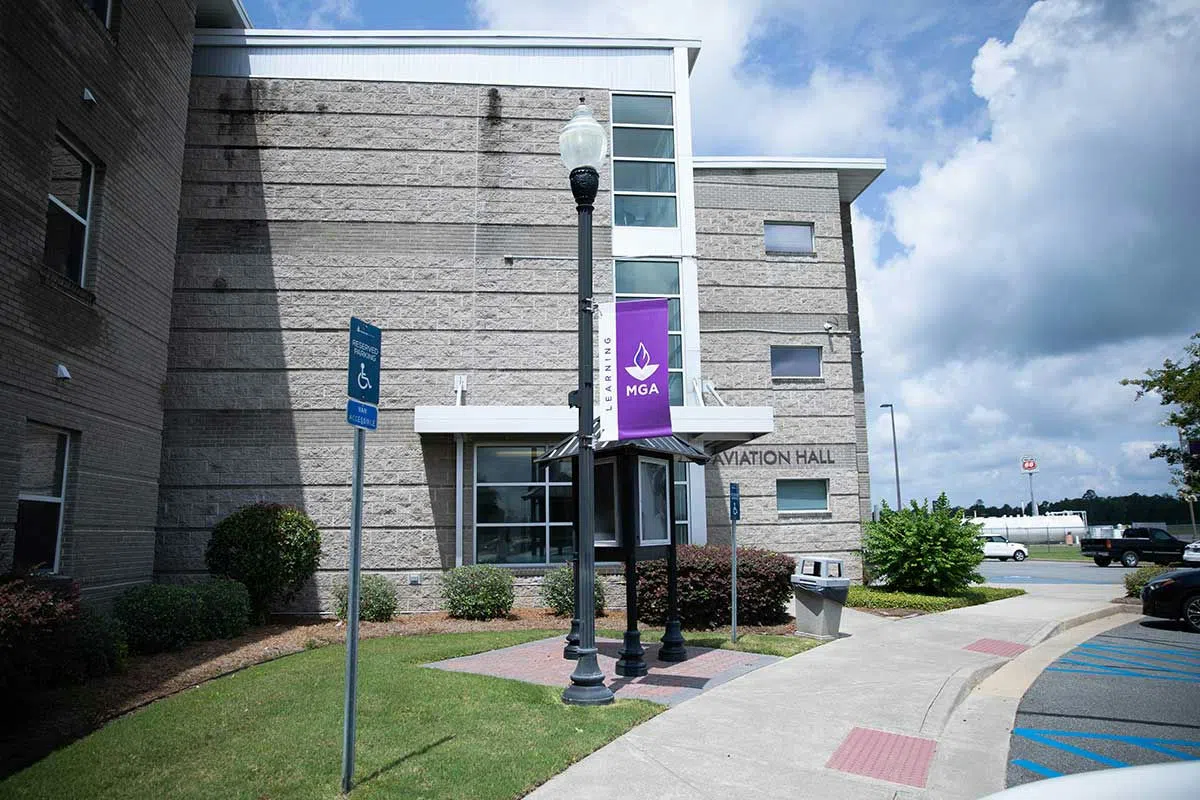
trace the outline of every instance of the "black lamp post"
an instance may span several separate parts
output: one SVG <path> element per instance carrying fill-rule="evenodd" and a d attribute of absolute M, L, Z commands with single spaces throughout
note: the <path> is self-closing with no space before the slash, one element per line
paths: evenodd
<path fill-rule="evenodd" d="M 577 391 L 579 451 L 575 466 L 578 490 L 576 616 L 579 620 L 578 654 L 570 685 L 564 690 L 563 701 L 570 704 L 599 705 L 613 702 L 614 694 L 604 683 L 604 676 L 598 665 L 595 637 L 594 589 L 595 453 L 593 407 L 593 327 L 594 305 L 592 294 L 592 213 L 599 182 L 598 169 L 606 155 L 607 143 L 603 128 L 595 119 L 581 97 L 579 106 L 560 134 L 560 156 L 570 175 L 570 185 L 577 205 L 578 219 L 578 387 Z"/>

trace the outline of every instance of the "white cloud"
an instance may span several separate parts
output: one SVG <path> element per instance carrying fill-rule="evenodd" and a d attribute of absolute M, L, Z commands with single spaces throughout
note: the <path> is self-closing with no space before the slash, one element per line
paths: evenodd
<path fill-rule="evenodd" d="M 266 0 L 267 5 L 275 17 L 277 24 L 283 28 L 310 29 L 329 29 L 359 23 L 361 18 L 357 0 Z"/>
<path fill-rule="evenodd" d="M 987 408 L 977 403 L 966 416 L 967 424 L 977 428 L 986 429 L 993 429 L 1009 421 L 1009 415 L 1001 409 Z"/>

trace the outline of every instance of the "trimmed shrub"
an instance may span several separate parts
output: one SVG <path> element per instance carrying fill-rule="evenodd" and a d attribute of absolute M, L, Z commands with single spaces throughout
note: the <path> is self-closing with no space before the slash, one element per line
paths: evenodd
<path fill-rule="evenodd" d="M 922 506 L 914 500 L 907 509 L 893 511 L 884 502 L 879 521 L 867 523 L 862 556 L 870 574 L 883 580 L 891 590 L 941 596 L 951 596 L 985 579 L 977 570 L 983 559 L 983 544 L 975 524 L 958 516 L 950 507 L 943 492 L 931 507 L 927 500 Z"/>
<path fill-rule="evenodd" d="M 512 574 L 507 570 L 493 565 L 473 565 L 458 567 L 448 572 L 444 580 L 444 595 L 450 616 L 474 620 L 486 620 L 508 616 L 511 611 L 514 601 L 514 584 Z"/>
<path fill-rule="evenodd" d="M 204 620 L 204 603 L 193 587 L 179 585 L 147 584 L 132 588 L 118 596 L 114 602 L 114 614 L 124 627 L 130 650 L 135 653 L 152 653 L 179 649 L 193 641 L 204 638 L 206 631 Z"/>
<path fill-rule="evenodd" d="M 1152 579 L 1167 572 L 1174 571 L 1175 567 L 1149 565 L 1140 567 L 1124 576 L 1124 581 L 1126 589 L 1126 596 L 1132 598 L 1140 598 L 1142 589 Z"/>
<path fill-rule="evenodd" d="M 866 586 L 851 585 L 846 605 L 855 608 L 890 609 L 910 609 L 932 613 L 970 606 L 1023 595 L 1025 591 L 1020 589 L 993 587 L 972 587 L 952 596 L 946 597 L 890 591 Z"/>
<path fill-rule="evenodd" d="M 126 650 L 121 627 L 109 618 L 80 606 L 78 584 L 62 578 L 22 577 L 0 578 L 0 705 L 15 711 L 22 704 L 28 692 L 76 682 L 115 671 L 123 666 Z"/>
<path fill-rule="evenodd" d="M 677 551 L 679 613 L 684 628 L 695 630 L 711 629 L 729 624 L 731 616 L 731 551 L 729 547 L 683 545 Z M 790 579 L 795 569 L 795 560 L 788 556 L 763 549 L 738 548 L 738 595 L 739 623 L 745 625 L 775 625 L 787 621 L 786 607 L 792 595 Z M 641 618 L 656 624 L 665 624 L 667 609 L 667 561 L 663 559 L 638 563 L 638 601 Z"/>
<path fill-rule="evenodd" d="M 316 572 L 320 556 L 320 533 L 316 526 L 304 512 L 293 507 L 275 504 L 260 503 L 241 508 L 220 521 L 214 528 L 206 553 L 206 565 L 214 575 L 226 576 L 244 584 L 249 592 L 252 613 L 256 621 L 264 621 L 272 603 L 288 601 Z"/>
<path fill-rule="evenodd" d="M 397 595 L 395 585 L 382 574 L 368 573 L 361 576 L 359 616 L 360 621 L 387 622 L 395 617 L 397 606 Z M 334 587 L 333 592 L 336 603 L 336 616 L 344 622 L 348 619 L 349 592 L 348 582 L 343 581 Z"/>
<path fill-rule="evenodd" d="M 574 610 L 574 575 L 572 566 L 567 565 L 548 572 L 543 579 L 540 590 L 543 602 L 556 615 L 562 617 L 572 617 Z M 606 596 L 603 584 L 597 575 L 594 584 L 594 602 L 596 616 L 603 616 L 606 608 Z"/>
<path fill-rule="evenodd" d="M 240 635 L 248 628 L 251 610 L 248 589 L 238 581 L 225 578 L 215 578 L 207 582 L 198 584 L 191 587 L 197 594 L 203 606 L 201 639 L 229 639 Z"/>

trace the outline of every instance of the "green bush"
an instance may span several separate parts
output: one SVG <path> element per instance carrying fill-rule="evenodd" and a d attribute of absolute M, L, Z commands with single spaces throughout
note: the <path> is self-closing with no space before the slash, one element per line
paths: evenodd
<path fill-rule="evenodd" d="M 946 597 L 895 591 L 873 587 L 850 585 L 847 606 L 857 608 L 892 609 L 911 609 L 931 613 L 945 611 L 1022 595 L 1026 592 L 1021 589 L 993 587 L 975 587 L 966 589 L 952 596 Z"/>
<path fill-rule="evenodd" d="M 930 508 L 928 501 L 919 506 L 914 499 L 908 509 L 892 511 L 885 502 L 878 521 L 868 523 L 864 540 L 863 558 L 871 575 L 879 577 L 893 590 L 940 596 L 950 596 L 984 580 L 977 570 L 983 559 L 983 542 L 977 535 L 977 526 L 953 513 L 943 492 Z"/>
<path fill-rule="evenodd" d="M 1152 579 L 1162 574 L 1178 569 L 1174 567 L 1147 565 L 1138 568 L 1131 573 L 1126 574 L 1124 578 L 1127 597 L 1140 598 L 1142 589 Z"/>
<path fill-rule="evenodd" d="M 677 548 L 679 618 L 684 628 L 695 630 L 709 629 L 729 624 L 731 617 L 731 551 L 729 547 L 684 545 Z M 795 569 L 795 561 L 789 556 L 761 549 L 738 548 L 738 623 L 746 625 L 774 625 L 787 621 L 786 609 L 792 594 L 790 579 Z M 667 610 L 667 561 L 663 559 L 639 563 L 637 569 L 639 611 L 642 618 L 654 624 L 665 624 Z"/>
<path fill-rule="evenodd" d="M 79 605 L 79 584 L 65 579 L 25 576 L 11 576 L 0 580 L 0 710 L 15 712 L 21 707 L 30 691 L 73 683 L 119 670 L 123 666 L 126 650 L 122 628 L 111 619 Z"/>
<path fill-rule="evenodd" d="M 505 617 L 510 613 L 514 602 L 513 578 L 510 572 L 502 568 L 490 565 L 474 565 L 455 568 L 447 573 L 444 582 L 444 595 L 450 616 L 463 619 L 482 620 Z"/>
<path fill-rule="evenodd" d="M 238 581 L 225 578 L 215 578 L 209 581 L 191 587 L 198 595 L 203 607 L 199 639 L 227 639 L 241 635 L 248 627 L 251 610 L 248 589 Z"/>
<path fill-rule="evenodd" d="M 273 602 L 287 602 L 313 576 L 319 564 L 320 552 L 320 532 L 310 518 L 303 511 L 289 506 L 262 503 L 240 508 L 215 525 L 206 553 L 206 562 L 211 573 L 238 580 L 248 588 L 253 618 L 263 622 Z"/>
<path fill-rule="evenodd" d="M 572 566 L 567 565 L 548 572 L 543 579 L 540 591 L 544 603 L 556 615 L 562 617 L 571 617 L 574 612 L 574 572 Z M 596 616 L 603 616 L 606 608 L 606 596 L 603 584 L 597 575 L 594 582 L 594 603 Z"/>
<path fill-rule="evenodd" d="M 368 573 L 361 576 L 359 604 L 359 617 L 360 621 L 383 622 L 390 621 L 395 616 L 397 607 L 397 596 L 395 585 L 381 574 Z M 333 588 L 336 605 L 336 616 L 343 621 L 348 619 L 349 589 L 347 582 L 343 581 Z"/>
<path fill-rule="evenodd" d="M 146 584 L 129 589 L 114 600 L 114 614 L 124 628 L 129 648 L 134 653 L 146 654 L 179 649 L 205 636 L 204 605 L 197 591 L 190 586 L 161 584 Z"/>

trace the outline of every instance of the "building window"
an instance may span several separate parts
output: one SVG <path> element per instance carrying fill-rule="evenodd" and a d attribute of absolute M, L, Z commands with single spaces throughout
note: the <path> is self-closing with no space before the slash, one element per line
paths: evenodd
<path fill-rule="evenodd" d="M 59 567 L 69 444 L 69 436 L 67 432 L 34 423 L 27 423 L 22 443 L 18 491 L 18 504 L 13 567 L 16 572 L 42 571 L 57 572 Z"/>
<path fill-rule="evenodd" d="M 107 28 L 111 27 L 112 0 L 84 0 L 85 6 L 89 8 L 105 26 Z"/>
<path fill-rule="evenodd" d="M 811 223 L 796 223 L 764 222 L 764 239 L 766 254 L 789 254 L 814 255 L 814 248 L 813 227 Z"/>
<path fill-rule="evenodd" d="M 618 492 L 616 480 L 616 461 L 595 461 L 595 478 L 594 501 L 595 511 L 594 540 L 597 546 L 617 546 L 621 543 L 618 534 Z"/>
<path fill-rule="evenodd" d="M 677 460 L 675 466 L 675 480 L 674 484 L 675 498 L 675 526 L 676 542 L 681 545 L 690 543 L 689 506 L 688 471 L 687 462 Z"/>
<path fill-rule="evenodd" d="M 771 369 L 772 378 L 822 378 L 822 348 L 818 346 L 778 346 L 772 345 L 770 349 Z"/>
<path fill-rule="evenodd" d="M 51 154 L 51 181 L 47 204 L 46 231 L 43 259 L 46 266 L 78 285 L 84 285 L 92 195 L 94 182 L 94 170 L 91 162 L 61 137 L 56 137 Z"/>
<path fill-rule="evenodd" d="M 571 483 L 572 465 L 570 460 L 557 461 L 549 465 L 537 465 L 535 460 L 546 448 L 536 446 L 477 446 L 475 472 L 475 539 L 476 563 L 527 565 L 546 565 L 568 562 L 573 556 L 574 502 Z"/>
<path fill-rule="evenodd" d="M 612 98 L 614 223 L 618 226 L 657 227 L 677 227 L 677 212 L 675 159 L 672 98 L 668 96 L 642 96 L 613 94 Z"/>
<path fill-rule="evenodd" d="M 679 265 L 676 261 L 628 261 L 618 260 L 615 264 L 615 302 L 656 298 L 668 299 L 669 325 L 669 393 L 671 405 L 682 406 L 684 401 L 683 342 Z"/>
<path fill-rule="evenodd" d="M 828 512 L 828 481 L 824 479 L 776 479 L 777 497 L 777 510 L 782 513 L 793 512 Z"/>
<path fill-rule="evenodd" d="M 638 536 L 640 545 L 670 544 L 669 526 L 669 487 L 668 480 L 669 466 L 666 461 L 647 458 L 638 458 L 639 502 Z"/>

